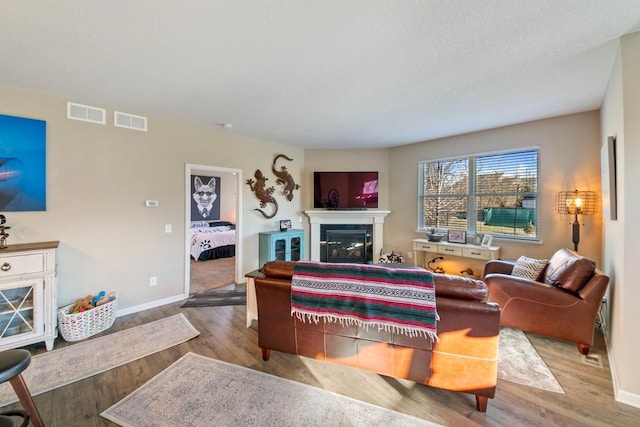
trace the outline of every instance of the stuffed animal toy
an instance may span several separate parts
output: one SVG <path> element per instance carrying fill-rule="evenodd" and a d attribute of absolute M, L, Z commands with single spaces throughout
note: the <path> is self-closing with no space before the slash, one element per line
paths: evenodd
<path fill-rule="evenodd" d="M 93 308 L 95 307 L 91 304 L 92 302 L 94 297 L 91 295 L 86 296 L 88 297 L 78 299 L 74 305 L 69 309 L 69 313 L 73 313 L 82 312 Z"/>
<path fill-rule="evenodd" d="M 116 294 L 112 290 L 108 295 L 104 295 L 104 291 L 103 291 L 99 294 L 103 296 L 96 302 L 96 307 L 103 305 L 112 301 L 116 298 Z"/>
<path fill-rule="evenodd" d="M 100 291 L 98 295 L 94 297 L 91 303 L 93 307 L 97 306 L 99 301 L 104 298 L 106 294 L 105 291 Z"/>

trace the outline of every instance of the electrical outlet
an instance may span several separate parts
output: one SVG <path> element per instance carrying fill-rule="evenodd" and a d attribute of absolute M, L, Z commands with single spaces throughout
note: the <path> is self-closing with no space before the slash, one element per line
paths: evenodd
<path fill-rule="evenodd" d="M 157 286 L 157 276 L 151 276 L 149 280 L 149 285 L 150 287 Z"/>

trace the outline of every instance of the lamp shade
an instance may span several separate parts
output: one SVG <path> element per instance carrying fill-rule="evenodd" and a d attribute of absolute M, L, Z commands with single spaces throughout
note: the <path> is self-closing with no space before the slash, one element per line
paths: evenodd
<path fill-rule="evenodd" d="M 597 193 L 592 191 L 581 191 L 577 190 L 571 191 L 565 191 L 557 193 L 557 212 L 564 214 L 593 215 L 597 213 L 598 209 L 598 200 Z"/>

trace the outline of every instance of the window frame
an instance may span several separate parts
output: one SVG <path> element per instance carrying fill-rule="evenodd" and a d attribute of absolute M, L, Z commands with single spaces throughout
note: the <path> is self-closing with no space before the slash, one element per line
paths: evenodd
<path fill-rule="evenodd" d="M 465 231 L 469 237 L 481 236 L 485 234 L 490 234 L 499 239 L 508 239 L 522 241 L 532 241 L 537 242 L 541 241 L 540 218 L 540 146 L 530 146 L 514 149 L 476 153 L 459 156 L 452 156 L 418 161 L 418 195 L 417 218 L 417 232 L 425 233 L 434 227 L 425 225 L 425 206 L 426 202 L 425 189 L 425 168 L 427 164 L 435 162 L 467 161 L 468 173 L 467 193 L 460 196 L 467 197 L 466 208 L 466 229 L 454 228 L 450 229 Z M 492 195 L 493 193 L 477 192 L 477 158 L 529 152 L 535 151 L 536 156 L 535 167 L 536 171 L 535 182 L 535 191 L 519 192 L 505 192 L 495 193 L 497 195 L 521 197 L 528 196 L 535 196 L 535 232 L 532 236 L 516 234 L 505 234 L 492 231 L 486 232 L 478 232 L 477 225 L 478 210 L 477 203 L 478 197 Z M 437 227 L 438 232 L 449 232 L 449 227 Z M 452 196 L 445 192 L 444 196 Z"/>

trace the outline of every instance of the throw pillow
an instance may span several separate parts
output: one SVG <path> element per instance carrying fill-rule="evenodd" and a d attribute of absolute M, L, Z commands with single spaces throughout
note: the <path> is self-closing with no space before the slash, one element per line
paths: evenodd
<path fill-rule="evenodd" d="M 525 278 L 533 280 L 537 280 L 544 269 L 548 263 L 548 259 L 537 259 L 529 258 L 525 256 L 521 256 L 516 262 L 512 272 L 513 276 Z"/>
<path fill-rule="evenodd" d="M 595 268 L 595 264 L 593 261 L 583 257 L 575 252 L 565 248 L 559 250 L 553 255 L 549 261 L 548 267 L 545 271 L 543 281 L 547 284 L 560 287 L 573 292 L 579 291 L 589 278 L 593 275 Z"/>

